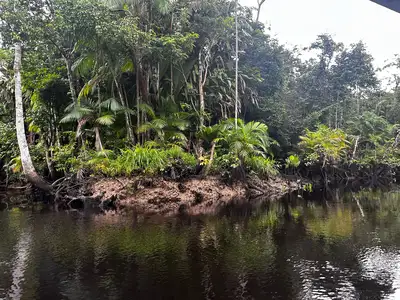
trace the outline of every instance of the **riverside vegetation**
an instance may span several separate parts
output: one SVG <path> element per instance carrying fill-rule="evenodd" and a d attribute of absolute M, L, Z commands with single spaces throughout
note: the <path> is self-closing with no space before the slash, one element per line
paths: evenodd
<path fill-rule="evenodd" d="M 257 19 L 253 19 L 254 9 L 225 0 L 111 0 L 105 1 L 83 0 L 3 0 L 0 5 L 0 157 L 1 177 L 5 184 L 26 180 L 60 199 L 75 200 L 68 194 L 89 179 L 103 177 L 102 195 L 110 190 L 127 197 L 126 190 L 155 189 L 162 177 L 183 181 L 192 178 L 210 178 L 215 189 L 220 189 L 218 179 L 246 182 L 245 188 L 261 193 L 274 187 L 282 193 L 293 186 L 285 180 L 277 181 L 280 175 L 290 179 L 305 178 L 326 184 L 339 180 L 359 179 L 372 185 L 380 179 L 392 180 L 400 163 L 400 57 L 395 57 L 384 69 L 390 76 L 388 89 L 378 78 L 373 59 L 362 42 L 346 46 L 326 34 L 319 35 L 307 49 L 289 48 L 280 44 Z M 232 119 L 235 115 L 235 59 L 239 59 L 238 86 L 238 119 Z M 235 56 L 235 18 L 237 12 L 239 57 Z M 192 189 L 194 203 L 204 202 L 204 195 Z M 177 181 L 174 193 L 183 193 L 188 187 Z M 314 53 L 309 60 L 299 59 L 304 52 Z M 164 195 L 178 203 L 183 200 L 176 196 Z M 235 196 L 243 195 L 242 186 L 236 188 Z M 161 197 L 159 190 L 149 202 Z M 254 15 L 259 15 L 263 0 Z M 111 177 L 118 186 L 112 189 Z M 148 182 L 151 177 L 157 184 Z"/>

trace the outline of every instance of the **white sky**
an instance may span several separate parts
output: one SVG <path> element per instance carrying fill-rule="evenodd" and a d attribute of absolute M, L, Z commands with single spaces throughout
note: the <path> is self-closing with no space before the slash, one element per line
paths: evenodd
<path fill-rule="evenodd" d="M 386 60 L 394 58 L 394 54 L 400 54 L 400 14 L 392 11 L 367 0 L 266 0 L 262 9 L 260 20 L 270 26 L 272 34 L 281 42 L 290 45 L 309 46 L 316 38 L 317 34 L 326 33 L 331 34 L 336 42 L 342 42 L 346 45 L 357 42 L 361 40 L 365 42 L 369 51 L 374 57 L 376 66 L 383 66 Z M 242 5 L 251 6 L 256 6 L 257 0 L 240 0 Z"/>

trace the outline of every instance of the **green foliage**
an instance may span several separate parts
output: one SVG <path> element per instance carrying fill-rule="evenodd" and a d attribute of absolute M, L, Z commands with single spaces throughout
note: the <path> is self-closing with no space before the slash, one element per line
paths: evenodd
<path fill-rule="evenodd" d="M 396 137 L 398 133 L 399 125 L 390 124 L 386 119 L 372 112 L 367 112 L 355 118 L 347 123 L 347 131 L 353 135 L 355 140 L 358 140 L 358 147 L 356 151 L 354 159 L 359 163 L 368 165 L 375 164 L 387 164 L 394 167 L 400 165 L 400 157 L 399 159 L 400 150 L 396 142 Z"/>
<path fill-rule="evenodd" d="M 54 154 L 53 159 L 56 165 L 56 169 L 59 171 L 63 171 L 64 173 L 73 172 L 79 170 L 81 164 L 78 159 L 78 158 L 74 156 L 75 149 L 75 145 L 73 143 L 58 147 L 55 147 L 52 149 Z"/>
<path fill-rule="evenodd" d="M 14 124 L 7 123 L 7 124 L 0 121 L 0 161 L 8 162 L 13 158 L 18 156 L 19 152 L 18 153 L 17 140 Z"/>
<path fill-rule="evenodd" d="M 265 158 L 261 156 L 250 156 L 245 159 L 245 163 L 249 168 L 252 171 L 263 176 L 274 176 L 278 174 L 278 170 L 277 170 L 275 165 L 275 161 L 269 158 Z"/>
<path fill-rule="evenodd" d="M 4 0 L 2 4 L 0 18 L 0 157 L 3 164 L 18 156 L 13 129 L 14 117 L 13 58 L 13 43 L 19 39 L 23 45 L 23 82 L 27 135 L 33 137 L 30 146 L 35 161 L 44 171 L 45 152 L 60 171 L 69 172 L 86 169 L 110 175 L 141 173 L 157 174 L 175 165 L 192 167 L 197 163 L 192 152 L 199 156 L 198 162 L 215 173 L 229 172 L 236 167 L 268 176 L 276 173 L 273 157 L 290 169 L 298 167 L 301 159 L 295 154 L 300 144 L 303 159 L 309 163 L 335 164 L 350 161 L 355 163 L 400 165 L 398 127 L 400 111 L 399 57 L 387 66 L 392 73 L 393 90 L 381 90 L 372 57 L 362 42 L 346 46 L 327 35 L 321 35 L 304 51 L 286 48 L 268 34 L 261 23 L 253 21 L 251 8 L 233 5 L 225 0 L 185 1 L 127 1 L 61 0 L 39 1 Z M 237 126 L 231 117 L 235 115 L 235 17 L 237 11 L 240 55 L 240 66 L 238 75 L 239 111 Z M 204 96 L 204 111 L 200 111 L 200 87 Z M 308 60 L 299 59 L 306 50 L 316 55 L 305 53 Z M 304 130 L 322 124 L 314 131 Z M 203 117 L 207 126 L 199 125 Z"/>
<path fill-rule="evenodd" d="M 172 145 L 179 145 L 183 146 L 187 143 L 187 139 L 183 132 L 188 128 L 189 124 L 188 118 L 189 114 L 185 112 L 172 112 L 166 115 L 164 114 L 156 117 L 154 112 L 150 108 L 147 113 L 154 117 L 152 117 L 152 120 L 145 123 L 138 128 L 138 133 L 144 133 L 148 132 L 155 135 L 154 140 L 163 146 Z"/>
<path fill-rule="evenodd" d="M 178 146 L 174 146 L 168 149 L 157 148 L 150 144 L 143 146 L 137 146 L 131 149 L 123 149 L 118 152 L 114 152 L 109 150 L 104 150 L 100 152 L 90 151 L 81 151 L 77 157 L 72 155 L 73 150 L 73 146 L 69 145 L 58 150 L 54 160 L 62 163 L 56 166 L 62 170 L 68 172 L 75 172 L 80 169 L 90 170 L 95 173 L 110 176 L 130 176 L 136 174 L 156 175 L 161 174 L 170 167 L 179 167 L 194 168 L 197 162 L 195 157 Z"/>
<path fill-rule="evenodd" d="M 303 186 L 303 190 L 307 192 L 311 192 L 313 191 L 313 187 L 312 183 L 308 183 L 304 185 Z"/>
<path fill-rule="evenodd" d="M 305 159 L 311 163 L 316 162 L 326 165 L 328 163 L 334 164 L 347 158 L 348 151 L 350 147 L 350 144 L 347 139 L 346 133 L 339 129 L 332 129 L 324 125 L 319 125 L 316 131 L 311 131 L 307 129 L 305 135 L 300 137 L 301 141 L 298 145 L 302 148 Z"/>
<path fill-rule="evenodd" d="M 222 138 L 225 142 L 230 152 L 237 156 L 241 160 L 248 156 L 259 155 L 263 156 L 269 152 L 269 147 L 273 142 L 268 135 L 268 126 L 262 123 L 253 121 L 246 123 L 240 119 L 237 120 L 237 128 L 233 119 L 230 119 L 221 123 L 222 131 Z"/>
<path fill-rule="evenodd" d="M 290 155 L 285 161 L 285 168 L 297 168 L 300 164 L 300 158 L 296 155 Z"/>
<path fill-rule="evenodd" d="M 215 163 L 212 168 L 214 172 L 229 171 L 236 168 L 240 165 L 240 161 L 239 160 L 236 156 L 231 153 L 227 153 L 229 154 L 224 154 L 216 157 L 215 162 Z"/>
<path fill-rule="evenodd" d="M 246 123 L 240 119 L 237 120 L 237 127 L 234 119 L 229 119 L 211 127 L 205 127 L 199 132 L 198 136 L 209 142 L 217 144 L 219 155 L 217 155 L 214 171 L 219 170 L 227 170 L 234 169 L 240 166 L 245 167 L 261 175 L 270 176 L 277 174 L 274 160 L 266 157 L 270 152 L 270 146 L 275 142 L 268 136 L 268 128 L 265 124 L 258 122 L 252 122 Z"/>

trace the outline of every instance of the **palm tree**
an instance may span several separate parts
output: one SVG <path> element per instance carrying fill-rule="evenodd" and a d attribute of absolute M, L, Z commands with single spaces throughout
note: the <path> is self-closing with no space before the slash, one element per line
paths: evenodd
<path fill-rule="evenodd" d="M 80 103 L 73 103 L 67 107 L 66 111 L 68 112 L 61 121 L 63 123 L 74 121 L 78 122 L 76 137 L 80 137 L 82 133 L 82 129 L 85 124 L 92 121 L 94 125 L 93 129 L 95 134 L 95 147 L 97 151 L 103 151 L 103 147 L 100 132 L 100 126 L 111 126 L 115 121 L 117 114 L 125 112 L 126 110 L 115 98 L 111 98 L 107 100 L 103 101 L 80 100 Z"/>
<path fill-rule="evenodd" d="M 50 185 L 44 181 L 44 179 L 40 177 L 36 171 L 32 161 L 26 137 L 25 128 L 23 105 L 22 90 L 21 75 L 22 53 L 22 49 L 21 42 L 19 41 L 15 43 L 14 79 L 15 83 L 15 97 L 16 119 L 16 129 L 18 144 L 20 152 L 20 156 L 23 169 L 25 175 L 29 182 L 45 191 L 51 192 L 52 189 Z"/>
<path fill-rule="evenodd" d="M 189 124 L 188 117 L 189 119 L 190 114 L 185 112 L 173 112 L 156 116 L 154 112 L 150 107 L 143 104 L 141 107 L 141 110 L 146 110 L 148 115 L 150 116 L 151 120 L 145 123 L 138 128 L 138 133 L 146 133 L 144 132 L 154 133 L 156 142 L 164 146 L 170 144 L 178 145 L 182 146 L 186 145 L 187 141 L 186 136 L 181 132 L 188 128 Z"/>
<path fill-rule="evenodd" d="M 211 144 L 210 155 L 210 157 L 207 165 L 204 171 L 204 175 L 208 175 L 209 172 L 213 163 L 215 154 L 215 149 L 217 145 L 217 143 L 221 140 L 221 136 L 220 138 L 222 128 L 221 124 L 217 124 L 213 126 L 203 127 L 198 134 L 198 137 L 202 140 L 207 142 Z"/>
<path fill-rule="evenodd" d="M 200 131 L 199 136 L 203 140 L 207 141 L 211 144 L 210 157 L 209 161 L 205 170 L 206 175 L 209 171 L 214 159 L 216 147 L 218 143 L 225 144 L 225 148 L 239 161 L 241 170 L 244 171 L 244 167 L 246 158 L 256 157 L 254 156 L 264 157 L 269 153 L 271 144 L 276 143 L 269 137 L 267 125 L 254 121 L 247 123 L 240 119 L 228 119 L 217 124 L 211 127 L 205 127 Z"/>
<path fill-rule="evenodd" d="M 124 21 L 126 26 L 121 26 L 126 29 L 124 35 L 128 47 L 133 54 L 133 59 L 135 64 L 136 74 L 136 97 L 137 119 L 137 128 L 139 128 L 141 123 L 140 118 L 141 110 L 140 112 L 141 102 L 149 105 L 150 83 L 152 64 L 149 58 L 145 55 L 150 49 L 146 34 L 152 29 L 154 17 L 154 13 L 158 13 L 164 15 L 168 13 L 171 7 L 171 0 L 130 0 L 126 1 L 118 0 L 105 0 L 112 8 L 125 11 L 127 17 Z M 140 24 L 140 26 L 131 26 L 134 24 Z M 134 23 L 129 23 L 133 20 Z M 159 72 L 159 65 L 158 67 L 158 74 Z"/>
<path fill-rule="evenodd" d="M 241 119 L 237 119 L 237 128 L 236 125 L 235 119 L 229 119 L 221 123 L 222 128 L 221 131 L 222 137 L 226 142 L 231 153 L 235 154 L 240 161 L 243 162 L 246 156 L 264 156 L 269 152 L 271 144 L 276 143 L 268 136 L 268 126 L 264 123 L 253 121 L 246 123 Z"/>
<path fill-rule="evenodd" d="M 92 90 L 97 90 L 98 97 L 98 101 L 101 101 L 101 87 L 107 86 L 111 86 L 111 97 L 114 97 L 114 87 L 116 88 L 117 94 L 121 104 L 125 109 L 125 119 L 127 138 L 128 141 L 134 144 L 134 136 L 131 122 L 131 118 L 129 114 L 129 105 L 124 92 L 123 87 L 120 81 L 123 72 L 132 71 L 133 65 L 130 59 L 123 53 L 118 50 L 121 45 L 115 43 L 115 40 L 111 40 L 106 37 L 102 37 L 102 39 L 95 39 L 87 41 L 82 49 L 78 48 L 81 52 L 81 54 L 72 67 L 73 72 L 84 78 L 87 78 L 86 83 L 80 91 L 76 102 L 80 102 L 81 99 L 86 97 L 94 91 Z"/>

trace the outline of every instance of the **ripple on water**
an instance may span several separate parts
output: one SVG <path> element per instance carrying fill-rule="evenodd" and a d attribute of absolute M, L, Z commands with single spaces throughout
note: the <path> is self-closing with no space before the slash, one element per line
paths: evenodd
<path fill-rule="evenodd" d="M 328 261 L 314 261 L 301 259 L 294 262 L 293 266 L 300 276 L 302 284 L 301 291 L 297 298 L 302 299 L 354 299 L 356 296 L 356 289 L 351 281 L 349 281 L 353 273 L 350 269 L 344 268 L 344 269 L 334 266 Z"/>
<path fill-rule="evenodd" d="M 382 291 L 382 297 L 385 299 L 400 299 L 400 253 L 398 249 L 384 248 L 380 246 L 376 246 L 374 247 L 370 247 L 360 250 L 358 257 L 359 263 L 361 267 L 364 280 L 373 280 L 379 287 Z"/>

